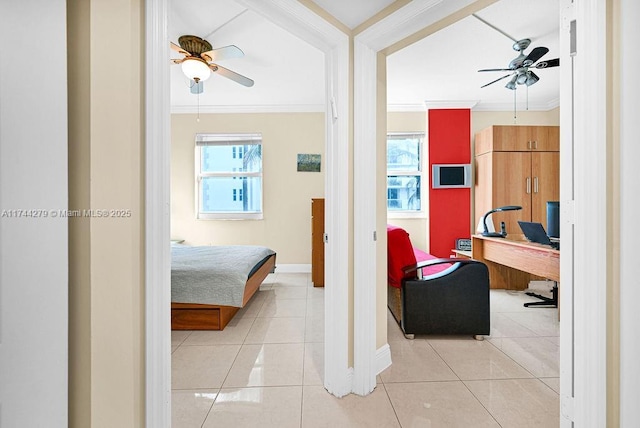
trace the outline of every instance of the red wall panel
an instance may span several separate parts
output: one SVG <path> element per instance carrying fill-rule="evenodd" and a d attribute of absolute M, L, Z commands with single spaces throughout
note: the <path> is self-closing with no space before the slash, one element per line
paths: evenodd
<path fill-rule="evenodd" d="M 470 238 L 470 189 L 433 189 L 431 185 L 432 181 L 432 164 L 464 164 L 471 163 L 471 138 L 470 109 L 433 109 L 428 111 L 429 178 L 429 221 L 430 253 L 438 257 L 449 257 L 451 250 L 455 248 L 455 239 L 460 238 Z"/>

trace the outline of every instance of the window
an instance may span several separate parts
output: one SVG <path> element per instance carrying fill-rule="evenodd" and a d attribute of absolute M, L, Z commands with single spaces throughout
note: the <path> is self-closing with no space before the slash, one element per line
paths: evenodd
<path fill-rule="evenodd" d="M 425 134 L 413 133 L 396 133 L 387 135 L 387 207 L 389 212 L 400 213 L 422 212 L 421 195 L 422 171 L 422 142 Z"/>
<path fill-rule="evenodd" d="M 261 219 L 263 215 L 262 210 L 262 139 L 260 134 L 196 134 L 196 152 L 195 161 L 197 194 L 196 199 L 196 211 L 198 219 Z"/>

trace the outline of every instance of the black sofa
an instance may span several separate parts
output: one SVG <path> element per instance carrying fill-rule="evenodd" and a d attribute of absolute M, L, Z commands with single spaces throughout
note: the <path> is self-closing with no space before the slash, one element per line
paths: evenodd
<path fill-rule="evenodd" d="M 405 335 L 410 339 L 416 334 L 447 335 L 473 335 L 478 339 L 490 334 L 489 276 L 487 267 L 484 263 L 470 259 L 436 259 L 429 255 L 430 260 L 417 261 L 407 232 L 400 228 L 388 229 L 389 284 L 388 289 L 388 306 Z M 396 266 L 413 260 L 413 264 L 403 266 L 401 274 Z M 418 251 L 418 257 L 425 252 Z"/>

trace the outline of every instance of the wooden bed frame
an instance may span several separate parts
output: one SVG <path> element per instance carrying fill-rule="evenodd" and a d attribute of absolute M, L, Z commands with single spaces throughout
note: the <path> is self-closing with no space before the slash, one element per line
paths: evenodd
<path fill-rule="evenodd" d="M 216 305 L 181 303 L 171 302 L 171 330 L 223 330 L 228 323 L 239 310 L 239 307 Z M 268 258 L 256 272 L 248 278 L 243 297 L 243 308 L 251 298 L 258 290 L 260 286 L 269 273 L 273 272 L 275 268 L 276 253 L 268 257 Z"/>

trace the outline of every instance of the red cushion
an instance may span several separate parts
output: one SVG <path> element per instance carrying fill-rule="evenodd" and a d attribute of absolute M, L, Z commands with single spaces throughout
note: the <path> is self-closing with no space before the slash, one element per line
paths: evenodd
<path fill-rule="evenodd" d="M 403 268 L 411 265 L 415 265 L 417 260 L 408 234 L 404 229 L 391 225 L 387 225 L 387 232 L 388 256 L 388 277 L 389 285 L 395 287 L 400 287 L 405 275 L 402 270 Z"/>
<path fill-rule="evenodd" d="M 401 287 L 402 280 L 406 278 L 415 278 L 415 273 L 404 274 L 403 269 L 408 266 L 414 265 L 418 262 L 435 259 L 436 257 L 412 246 L 408 233 L 403 229 L 399 227 L 387 224 L 388 265 L 388 282 L 390 286 L 397 287 Z M 430 275 L 441 271 L 449 267 L 449 264 L 443 264 L 423 269 L 423 275 Z"/>

